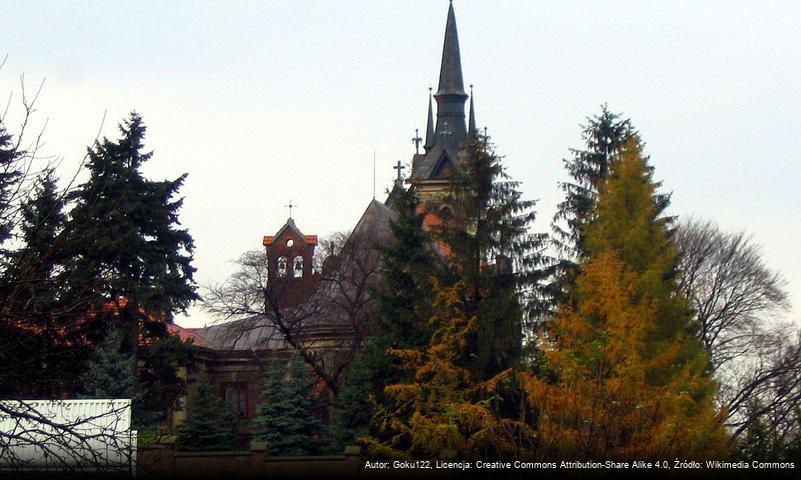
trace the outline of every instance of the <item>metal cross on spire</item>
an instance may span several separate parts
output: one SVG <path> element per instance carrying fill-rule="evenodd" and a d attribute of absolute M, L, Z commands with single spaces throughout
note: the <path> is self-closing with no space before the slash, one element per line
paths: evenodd
<path fill-rule="evenodd" d="M 396 166 L 393 166 L 393 169 L 396 169 L 398 173 L 397 174 L 397 180 L 398 182 L 402 181 L 402 170 L 406 168 L 406 167 L 402 165 L 400 160 L 398 160 Z"/>
<path fill-rule="evenodd" d="M 419 146 L 423 139 L 419 137 L 419 129 L 415 129 L 415 135 L 412 139 L 411 141 L 415 144 L 416 154 L 419 154 Z"/>
<path fill-rule="evenodd" d="M 284 205 L 284 207 L 288 207 L 289 209 L 289 217 L 291 220 L 292 216 L 292 209 L 298 206 L 297 204 L 293 204 L 291 198 L 288 205 Z"/>

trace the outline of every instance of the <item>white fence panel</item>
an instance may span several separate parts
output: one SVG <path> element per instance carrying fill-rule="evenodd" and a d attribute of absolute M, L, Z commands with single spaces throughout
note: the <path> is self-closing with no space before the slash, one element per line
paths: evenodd
<path fill-rule="evenodd" d="M 128 471 L 135 474 L 137 432 L 131 429 L 131 399 L 99 399 L 95 400 L 58 400 L 0 401 L 0 471 L 19 471 L 42 470 L 61 471 L 70 470 L 93 471 Z"/>

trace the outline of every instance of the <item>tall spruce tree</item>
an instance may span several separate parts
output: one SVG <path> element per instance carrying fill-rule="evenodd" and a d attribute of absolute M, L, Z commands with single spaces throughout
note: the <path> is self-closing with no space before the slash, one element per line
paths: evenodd
<path fill-rule="evenodd" d="M 142 177 L 141 166 L 152 157 L 152 153 L 144 153 L 145 126 L 140 115 L 134 112 L 119 127 L 121 137 L 117 142 L 104 139 L 89 150 L 87 166 L 90 177 L 71 198 L 76 202 L 65 232 L 69 242 L 70 261 L 67 266 L 70 272 L 69 295 L 79 297 L 90 295 L 94 298 L 94 316 L 84 316 L 86 325 L 95 336 L 107 327 L 103 324 L 110 321 L 130 333 L 130 348 L 135 351 L 138 328 L 141 324 L 156 335 L 164 335 L 164 323 L 171 321 L 174 312 L 184 310 L 198 297 L 193 279 L 194 268 L 191 264 L 194 241 L 187 230 L 179 228 L 178 213 L 183 199 L 174 199 L 186 178 L 185 174 L 174 180 L 152 181 Z M 103 316 L 104 307 L 113 305 Z"/>
<path fill-rule="evenodd" d="M 13 200 L 16 195 L 16 191 L 22 179 L 22 173 L 19 169 L 18 161 L 22 155 L 14 143 L 12 135 L 8 133 L 1 119 L 0 120 L 0 253 L 5 254 L 6 250 L 2 248 L 3 244 L 11 237 L 13 228 L 13 215 L 15 210 L 15 206 Z"/>
<path fill-rule="evenodd" d="M 599 191 L 610 172 L 611 163 L 619 156 L 625 143 L 630 140 L 636 142 L 641 150 L 644 146 L 639 133 L 633 126 L 630 118 L 623 118 L 622 114 L 611 112 L 606 104 L 602 104 L 600 114 L 587 118 L 587 123 L 582 126 L 583 149 L 570 149 L 571 158 L 562 160 L 572 181 L 559 183 L 559 188 L 564 192 L 565 198 L 558 206 L 551 225 L 553 231 L 552 242 L 559 253 L 559 259 L 551 267 L 550 272 L 553 276 L 553 280 L 547 287 L 547 292 L 553 304 L 565 301 L 579 273 L 578 264 L 587 254 L 584 236 L 584 231 L 597 202 Z M 669 205 L 671 195 L 654 192 L 657 210 L 660 215 Z M 661 186 L 661 182 L 655 182 L 656 190 Z"/>
<path fill-rule="evenodd" d="M 389 222 L 393 240 L 389 245 L 375 245 L 381 255 L 381 286 L 369 292 L 377 308 L 370 318 L 370 333 L 363 348 L 349 366 L 332 412 L 334 421 L 331 431 L 336 449 L 342 447 L 369 432 L 372 408 L 369 398 L 380 404 L 387 400 L 383 393 L 386 386 L 408 378 L 408 374 L 399 368 L 389 350 L 424 347 L 431 333 L 428 324 L 433 302 L 432 277 L 442 270 L 433 248 L 431 235 L 423 228 L 424 211 L 415 192 L 396 185 L 388 201 L 397 215 Z"/>
<path fill-rule="evenodd" d="M 177 427 L 177 440 L 179 448 L 186 451 L 216 451 L 235 450 L 239 445 L 239 439 L 235 431 L 239 419 L 231 406 L 223 403 L 216 396 L 208 374 L 205 369 L 200 369 L 194 383 L 190 388 L 186 403 L 187 419 Z"/>
<path fill-rule="evenodd" d="M 576 284 L 574 305 L 566 304 L 542 341 L 549 345 L 545 350 L 551 376 L 547 379 L 524 374 L 526 392 L 538 412 L 539 449 L 544 455 L 557 458 L 659 459 L 670 458 L 723 458 L 726 454 L 726 433 L 713 405 L 717 386 L 707 373 L 707 354 L 694 334 L 697 327 L 675 280 L 676 250 L 670 239 L 664 219 L 660 219 L 652 173 L 635 140 L 630 140 L 622 147 L 620 156 L 612 161 L 607 179 L 599 188 L 599 198 L 584 229 L 586 257 Z"/>
<path fill-rule="evenodd" d="M 58 191 L 57 180 L 52 169 L 47 169 L 37 179 L 32 198 L 22 203 L 21 213 L 20 236 L 23 246 L 13 254 L 13 267 L 20 278 L 24 279 L 17 300 L 21 308 L 32 316 L 46 315 L 56 308 L 59 290 L 57 285 L 56 271 L 64 259 L 59 237 L 66 223 L 65 204 L 62 194 Z"/>
<path fill-rule="evenodd" d="M 619 154 L 627 139 L 632 138 L 640 143 L 639 134 L 632 124 L 630 118 L 622 118 L 622 114 L 610 112 L 606 104 L 602 104 L 600 115 L 587 118 L 587 123 L 582 126 L 582 139 L 585 144 L 583 149 L 570 149 L 571 157 L 562 161 L 571 178 L 570 182 L 559 182 L 559 188 L 565 193 L 565 198 L 558 206 L 552 224 L 555 244 L 568 259 L 581 258 L 585 252 L 583 237 L 583 229 L 589 219 L 597 200 L 599 190 L 609 173 L 611 163 Z"/>
<path fill-rule="evenodd" d="M 52 169 L 46 169 L 35 181 L 30 197 L 21 203 L 18 229 L 21 246 L 10 254 L 5 272 L 9 283 L 3 289 L 5 303 L 10 316 L 24 322 L 26 331 L 17 331 L 15 345 L 20 347 L 20 351 L 11 356 L 29 359 L 16 367 L 17 387 L 29 395 L 41 396 L 58 395 L 66 386 L 73 386 L 77 378 L 72 364 L 81 359 L 83 352 L 75 348 L 76 341 L 62 313 L 64 300 L 61 296 L 61 283 L 66 274 L 61 267 L 64 259 L 59 238 L 66 220 L 63 198 L 57 187 L 57 181 Z"/>
<path fill-rule="evenodd" d="M 308 367 L 296 354 L 289 359 L 288 365 L 278 359 L 274 359 L 265 372 L 263 393 L 253 424 L 253 441 L 266 442 L 269 452 L 274 455 L 308 455 L 318 453 L 320 446 L 319 436 L 322 432 L 323 425 L 319 415 L 324 408 L 323 402 L 315 396 L 313 381 Z"/>
<path fill-rule="evenodd" d="M 525 316 L 524 301 L 533 311 L 539 311 L 539 295 L 540 267 L 543 263 L 544 234 L 533 234 L 528 231 L 535 219 L 534 200 L 523 200 L 518 183 L 509 179 L 502 165 L 502 157 L 498 156 L 488 138 L 472 132 L 468 138 L 465 159 L 451 177 L 451 189 L 444 202 L 451 206 L 453 217 L 435 229 L 437 239 L 444 244 L 450 266 L 451 279 L 442 277 L 447 285 L 462 280 L 467 290 L 468 314 L 477 316 L 479 320 L 477 329 L 471 340 L 473 346 L 465 350 L 465 362 L 475 378 L 486 379 L 508 368 L 517 366 L 521 358 L 522 342 Z"/>

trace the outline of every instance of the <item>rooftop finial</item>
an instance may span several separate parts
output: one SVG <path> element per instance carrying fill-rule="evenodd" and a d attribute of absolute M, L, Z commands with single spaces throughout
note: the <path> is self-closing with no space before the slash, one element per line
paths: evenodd
<path fill-rule="evenodd" d="M 298 206 L 298 205 L 292 203 L 292 202 L 291 198 L 288 205 L 284 205 L 284 207 L 288 207 L 289 209 L 289 219 L 292 219 L 292 209 Z"/>
<path fill-rule="evenodd" d="M 412 143 L 414 143 L 415 147 L 415 153 L 418 154 L 419 152 L 419 146 L 423 139 L 419 137 L 419 129 L 415 128 L 415 136 L 411 139 Z"/>
<path fill-rule="evenodd" d="M 477 132 L 476 121 L 475 116 L 474 105 L 473 86 L 471 83 L 470 87 L 470 102 L 469 111 L 468 130 L 469 134 L 476 134 Z"/>
<path fill-rule="evenodd" d="M 433 115 L 432 100 L 432 87 L 429 87 L 428 117 L 427 121 L 426 136 L 424 146 L 427 152 L 432 146 L 433 148 L 435 138 L 434 127 Z"/>

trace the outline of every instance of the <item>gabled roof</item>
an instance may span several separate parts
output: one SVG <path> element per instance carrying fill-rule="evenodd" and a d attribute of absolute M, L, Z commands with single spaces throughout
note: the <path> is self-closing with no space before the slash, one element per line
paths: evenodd
<path fill-rule="evenodd" d="M 264 236 L 263 241 L 263 245 L 268 248 L 276 239 L 281 237 L 290 231 L 295 237 L 303 239 L 309 246 L 316 246 L 318 243 L 318 235 L 304 235 L 296 226 L 293 219 L 290 217 L 274 236 Z"/>
<path fill-rule="evenodd" d="M 389 239 L 392 235 L 389 223 L 396 217 L 396 213 L 388 207 L 374 198 L 369 204 L 365 211 L 350 235 L 346 244 L 355 238 L 360 237 L 367 238 L 377 242 L 381 242 Z"/>

